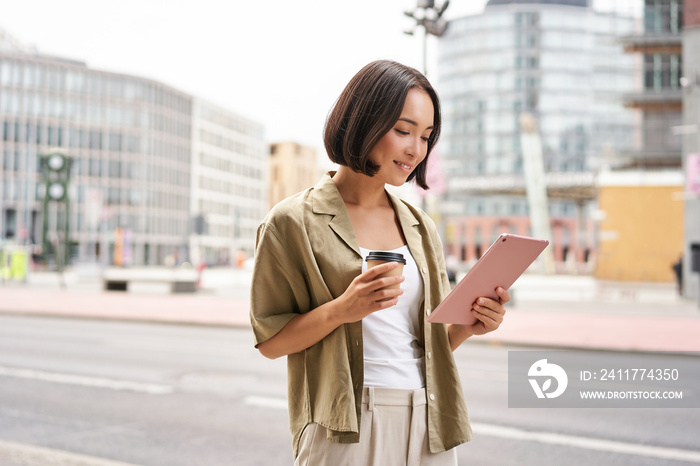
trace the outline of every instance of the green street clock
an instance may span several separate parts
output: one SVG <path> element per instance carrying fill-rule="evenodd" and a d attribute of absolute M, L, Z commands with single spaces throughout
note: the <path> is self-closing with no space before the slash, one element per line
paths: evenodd
<path fill-rule="evenodd" d="M 47 154 L 41 155 L 40 162 L 45 190 L 42 213 L 42 231 L 43 253 L 45 261 L 51 256 L 60 270 L 69 263 L 71 242 L 70 231 L 71 206 L 69 192 L 71 170 L 73 162 L 73 157 L 59 148 L 49 149 Z"/>
<path fill-rule="evenodd" d="M 48 194 L 51 200 L 60 201 L 64 199 L 66 195 L 66 189 L 65 185 L 61 182 L 51 182 L 48 187 Z"/>
<path fill-rule="evenodd" d="M 60 172 L 66 164 L 66 159 L 64 155 L 59 153 L 54 153 L 49 156 L 47 162 L 49 169 L 56 172 Z"/>

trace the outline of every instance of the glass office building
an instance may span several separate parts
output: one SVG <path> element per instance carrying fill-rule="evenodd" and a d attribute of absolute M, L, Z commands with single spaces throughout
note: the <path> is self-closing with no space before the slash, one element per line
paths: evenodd
<path fill-rule="evenodd" d="M 490 0 L 482 14 L 452 20 L 439 45 L 439 89 L 443 106 L 445 124 L 440 149 L 450 188 L 442 204 L 447 225 L 448 252 L 463 260 L 474 261 L 501 231 L 529 234 L 528 205 L 522 193 L 523 168 L 520 115 L 527 112 L 536 118 L 542 145 L 545 172 L 563 179 L 579 174 L 590 175 L 603 163 L 607 163 L 640 144 L 638 112 L 623 105 L 623 95 L 633 90 L 639 77 L 634 57 L 624 53 L 618 38 L 634 31 L 639 24 L 634 18 L 593 11 L 585 0 L 553 1 L 522 1 Z M 555 257 L 561 263 L 573 251 L 577 261 L 585 262 L 594 248 L 588 211 L 591 197 L 580 194 L 591 190 L 560 190 L 558 198 L 550 195 L 550 215 L 553 230 Z M 503 185 L 497 191 L 491 187 L 514 179 L 513 190 Z"/>
<path fill-rule="evenodd" d="M 224 110 L 216 117 L 192 96 L 159 82 L 138 77 L 92 69 L 78 61 L 42 55 L 23 47 L 3 33 L 0 43 L 0 152 L 0 238 L 4 243 L 40 244 L 43 189 L 39 158 L 52 148 L 60 148 L 74 159 L 71 181 L 71 254 L 74 261 L 145 265 L 163 264 L 168 257 L 178 262 L 192 259 L 193 216 L 204 214 L 212 216 L 208 237 L 216 246 L 216 251 L 207 251 L 206 258 L 216 262 L 226 262 L 232 257 L 234 249 L 241 248 L 252 254 L 253 232 L 249 226 L 265 214 L 266 196 L 262 187 L 267 174 L 263 164 L 266 154 L 262 126 Z M 210 204 L 202 202 L 207 193 L 235 193 L 221 196 Z M 201 154 L 223 158 L 228 163 L 213 163 Z M 222 228 L 217 215 L 227 215 L 229 228 Z M 202 181 L 192 181 L 192 172 L 205 173 Z M 234 221 L 240 234 L 234 237 Z M 246 186 L 245 191 L 236 191 L 241 184 Z M 115 245 L 122 256 L 116 258 Z M 212 203 L 226 204 L 225 208 Z"/>
<path fill-rule="evenodd" d="M 208 264 L 228 264 L 241 255 L 253 257 L 257 227 L 268 209 L 267 200 L 268 145 L 264 142 L 264 128 L 259 123 L 237 115 L 217 105 L 195 98 L 193 118 L 193 167 L 191 179 L 192 187 L 191 209 L 196 218 L 203 216 L 206 227 L 204 232 L 194 234 L 191 238 L 192 259 L 196 262 L 202 261 Z"/>

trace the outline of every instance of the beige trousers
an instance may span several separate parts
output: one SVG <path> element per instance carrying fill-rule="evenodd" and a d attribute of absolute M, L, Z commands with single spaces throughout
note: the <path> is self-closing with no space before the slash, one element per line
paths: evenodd
<path fill-rule="evenodd" d="M 426 395 L 424 389 L 408 390 L 365 387 L 363 393 L 360 435 L 360 442 L 347 444 L 333 442 L 327 439 L 327 430 L 318 424 L 308 424 L 301 435 L 299 452 L 294 466 L 431 466 L 457 466 L 456 449 L 432 455 L 428 450 L 427 439 L 427 416 Z"/>

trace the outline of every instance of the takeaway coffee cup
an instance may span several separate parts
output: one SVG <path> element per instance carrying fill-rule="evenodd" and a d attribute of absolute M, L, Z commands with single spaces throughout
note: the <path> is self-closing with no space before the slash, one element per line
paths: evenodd
<path fill-rule="evenodd" d="M 372 251 L 367 255 L 366 260 L 368 269 L 386 262 L 398 262 L 399 266 L 376 277 L 379 278 L 401 275 L 406 261 L 403 255 L 404 254 L 380 251 Z M 395 289 L 400 287 L 400 284 L 398 284 L 388 286 L 381 289 Z M 381 301 L 384 301 L 393 298 L 388 298 Z"/>

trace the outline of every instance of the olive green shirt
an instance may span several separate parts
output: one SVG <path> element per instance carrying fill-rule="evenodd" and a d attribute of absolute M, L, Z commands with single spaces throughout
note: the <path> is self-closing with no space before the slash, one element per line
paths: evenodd
<path fill-rule="evenodd" d="M 314 309 L 340 296 L 361 271 L 362 259 L 348 212 L 329 172 L 313 187 L 281 202 L 272 209 L 258 229 L 254 270 L 252 279 L 250 316 L 256 345 L 272 337 L 296 316 Z M 426 391 L 428 399 L 428 441 L 430 452 L 441 452 L 470 440 L 472 435 L 459 376 L 450 347 L 446 325 L 428 323 L 426 318 L 450 290 L 441 243 L 435 225 L 425 213 L 395 196 L 389 195 L 408 246 L 421 274 L 425 293 L 422 305 L 422 343 L 425 349 Z M 316 344 L 303 351 L 288 356 L 288 398 L 290 423 L 295 458 L 303 428 L 311 422 L 327 427 L 330 440 L 345 443 L 358 443 L 363 383 L 363 348 L 362 321 L 340 326 Z"/>

